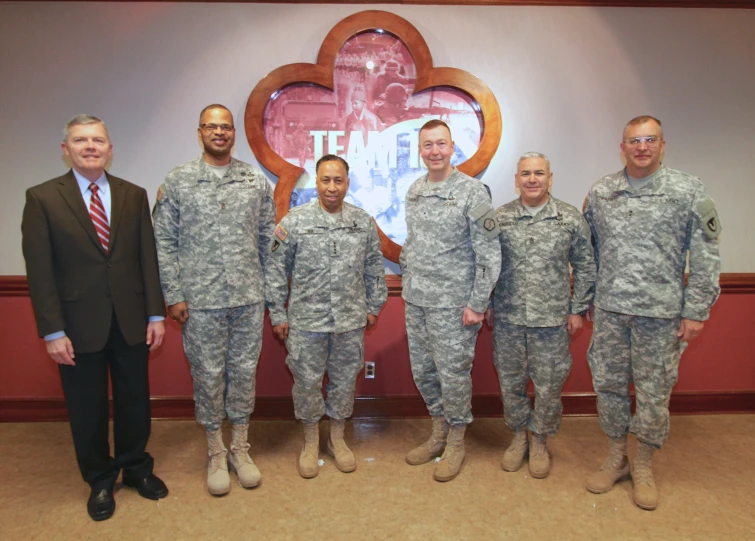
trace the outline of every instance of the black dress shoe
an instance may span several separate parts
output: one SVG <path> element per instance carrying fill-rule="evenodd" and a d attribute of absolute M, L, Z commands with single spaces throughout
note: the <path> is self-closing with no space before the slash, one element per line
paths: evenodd
<path fill-rule="evenodd" d="M 93 487 L 87 505 L 88 515 L 95 521 L 102 521 L 108 519 L 114 514 L 115 506 L 115 502 L 112 489 L 105 488 L 99 489 L 94 489 Z"/>
<path fill-rule="evenodd" d="M 135 488 L 142 497 L 153 500 L 164 498 L 168 495 L 168 490 L 163 481 L 153 474 L 147 476 L 142 478 L 135 478 L 124 474 L 123 481 L 123 485 Z"/>

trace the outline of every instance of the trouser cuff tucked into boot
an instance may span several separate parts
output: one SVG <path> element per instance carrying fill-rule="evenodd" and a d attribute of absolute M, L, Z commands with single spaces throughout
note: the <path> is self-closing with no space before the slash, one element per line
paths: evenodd
<path fill-rule="evenodd" d="M 427 441 L 415 448 L 409 451 L 406 456 L 406 462 L 412 465 L 417 465 L 424 464 L 440 456 L 444 451 L 449 430 L 449 425 L 443 417 L 432 417 L 433 423 L 432 433 Z"/>
<path fill-rule="evenodd" d="M 224 445 L 222 437 L 222 429 L 215 430 L 207 430 L 206 434 L 208 445 L 208 454 L 209 460 L 207 474 L 207 483 L 208 491 L 213 495 L 218 496 L 226 494 L 230 491 L 230 479 L 227 467 L 227 450 Z"/>
<path fill-rule="evenodd" d="M 231 451 L 228 462 L 229 469 L 236 473 L 240 485 L 245 488 L 253 488 L 259 485 L 261 480 L 261 475 L 259 470 L 251 458 L 248 453 L 250 446 L 248 442 L 248 424 L 232 425 L 232 438 Z"/>
<path fill-rule="evenodd" d="M 308 423 L 304 422 L 303 427 L 305 441 L 297 465 L 299 474 L 304 478 L 313 478 L 317 476 L 319 472 L 319 422 Z"/>
<path fill-rule="evenodd" d="M 655 449 L 650 445 L 638 440 L 637 443 L 637 453 L 632 470 L 633 490 L 633 500 L 640 508 L 648 510 L 653 510 L 657 507 L 659 500 L 659 496 L 652 472 L 652 456 Z"/>
<path fill-rule="evenodd" d="M 616 482 L 628 476 L 630 468 L 627 453 L 627 436 L 625 435 L 619 438 L 609 438 L 609 454 L 600 469 L 589 476 L 586 483 L 586 487 L 588 491 L 598 494 L 607 492 L 611 490 Z"/>
<path fill-rule="evenodd" d="M 532 433 L 530 445 L 529 466 L 529 471 L 532 477 L 540 479 L 547 477 L 550 470 L 550 456 L 546 446 L 546 440 L 547 436 L 539 434 Z"/>
<path fill-rule="evenodd" d="M 434 480 L 444 482 L 454 479 L 459 473 L 465 458 L 464 436 L 467 425 L 453 425 L 450 429 L 445 450 L 440 460 L 437 464 L 434 471 Z"/>
<path fill-rule="evenodd" d="M 503 470 L 510 472 L 515 472 L 522 466 L 524 459 L 527 454 L 529 447 L 527 432 L 526 428 L 520 428 L 514 432 L 514 436 L 510 445 L 503 455 L 501 463 Z"/>
<path fill-rule="evenodd" d="M 357 467 L 355 458 L 352 452 L 346 444 L 344 438 L 345 420 L 341 419 L 330 419 L 330 436 L 327 443 L 327 450 L 329 455 L 334 457 L 337 468 L 341 471 L 346 473 L 355 471 Z"/>

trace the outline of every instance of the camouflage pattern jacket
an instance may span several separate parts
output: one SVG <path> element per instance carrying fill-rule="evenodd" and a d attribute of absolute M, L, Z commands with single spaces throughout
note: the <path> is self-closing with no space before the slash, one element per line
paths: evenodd
<path fill-rule="evenodd" d="M 598 270 L 595 300 L 595 305 L 603 310 L 625 314 L 666 319 L 679 317 L 700 321 L 705 321 L 719 294 L 720 259 L 717 240 L 721 230 L 715 206 L 699 179 L 662 165 L 657 177 L 637 191 L 629 184 L 624 170 L 605 177 L 592 186 L 585 202 L 584 215 L 591 227 Z M 689 279 L 685 288 L 684 273 L 689 253 Z"/>
<path fill-rule="evenodd" d="M 270 186 L 264 174 L 249 164 L 233 159 L 223 178 L 219 179 L 206 165 L 203 158 L 199 158 L 171 170 L 159 191 L 153 213 L 155 233 L 163 292 L 168 306 L 185 301 L 190 308 L 205 309 L 228 308 L 253 304 L 264 300 L 264 268 L 267 251 L 275 224 L 275 209 Z"/>
<path fill-rule="evenodd" d="M 569 314 L 577 314 L 587 310 L 593 299 L 596 270 L 589 226 L 577 208 L 551 196 L 545 206 L 533 218 L 519 198 L 497 209 L 496 213 L 501 234 L 502 268 L 493 298 L 494 320 L 530 327 L 550 327 L 564 325 Z M 569 267 L 571 263 L 574 280 L 573 295 L 571 291 Z"/>
<path fill-rule="evenodd" d="M 500 243 L 497 239 L 499 232 L 492 203 L 483 183 L 455 169 L 449 178 L 439 183 L 429 181 L 427 175 L 422 176 L 411 185 L 405 198 L 406 206 L 407 238 L 400 256 L 403 296 L 404 300 L 418 306 L 427 307 L 468 307 L 481 314 L 488 306 L 490 294 L 500 273 L 501 261 Z"/>
<path fill-rule="evenodd" d="M 328 332 L 341 333 L 365 326 L 367 314 L 378 315 L 387 298 L 387 290 L 383 260 L 376 226 L 367 212 L 345 202 L 338 222 L 328 220 L 316 199 L 290 210 L 277 227 L 269 250 L 266 283 L 266 297 L 272 325 L 288 322 L 291 328 L 311 332 Z M 286 312 L 285 303 L 288 297 L 288 308 Z M 289 294 L 289 276 L 291 281 Z"/>

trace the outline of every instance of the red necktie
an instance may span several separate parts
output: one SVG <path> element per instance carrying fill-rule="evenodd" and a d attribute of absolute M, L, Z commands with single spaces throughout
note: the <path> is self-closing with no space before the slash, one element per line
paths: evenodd
<path fill-rule="evenodd" d="M 91 183 L 89 187 L 92 193 L 90 203 L 89 213 L 94 225 L 96 231 L 99 237 L 106 254 L 108 252 L 110 231 L 107 216 L 105 212 L 104 206 L 98 194 L 99 188 L 95 183 Z"/>

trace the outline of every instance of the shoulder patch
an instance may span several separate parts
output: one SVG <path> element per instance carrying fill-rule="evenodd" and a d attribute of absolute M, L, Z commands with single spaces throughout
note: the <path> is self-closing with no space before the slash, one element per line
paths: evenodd
<path fill-rule="evenodd" d="M 286 231 L 280 223 L 276 227 L 274 232 L 276 237 L 281 240 L 285 242 L 287 238 L 289 235 L 288 231 Z"/>
<path fill-rule="evenodd" d="M 165 196 L 165 191 L 164 186 L 165 185 L 161 184 L 158 189 L 156 197 L 156 202 L 160 202 L 163 197 Z"/>
<path fill-rule="evenodd" d="M 697 215 L 699 216 L 701 229 L 706 239 L 713 240 L 717 238 L 721 232 L 721 228 L 714 202 L 710 199 L 704 199 L 698 203 L 696 210 Z"/>
<path fill-rule="evenodd" d="M 495 212 L 490 206 L 489 210 L 484 214 L 475 220 L 478 225 L 483 229 L 486 238 L 490 240 L 498 236 L 500 232 Z"/>

